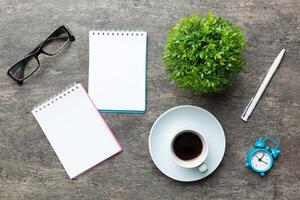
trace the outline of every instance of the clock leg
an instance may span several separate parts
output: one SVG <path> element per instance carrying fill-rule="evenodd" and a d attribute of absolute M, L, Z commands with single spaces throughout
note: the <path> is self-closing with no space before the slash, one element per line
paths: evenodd
<path fill-rule="evenodd" d="M 249 167 L 250 166 L 249 162 L 246 162 L 245 165 L 245 167 Z"/>

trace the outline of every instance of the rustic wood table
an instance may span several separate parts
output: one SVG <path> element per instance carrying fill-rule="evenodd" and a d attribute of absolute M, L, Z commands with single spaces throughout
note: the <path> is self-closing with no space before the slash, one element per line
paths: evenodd
<path fill-rule="evenodd" d="M 300 60 L 300 0 L 237 0 L 217 1 L 205 0 L 201 1 L 187 0 L 169 1 L 127 0 L 82 0 L 78 1 L 66 0 L 39 1 L 1 0 L 0 5 L 0 199 L 71 199 L 202 199 L 300 199 L 300 127 Z M 88 82 L 88 31 L 94 29 L 115 29 L 144 30 L 148 32 L 147 97 L 147 113 L 138 115 L 126 114 L 103 114 L 107 121 L 124 148 L 123 152 L 75 181 L 70 180 L 31 112 L 31 108 L 71 83 L 80 82 L 87 86 Z M 205 13 L 211 11 L 232 21 L 243 29 L 248 40 L 247 63 L 243 71 L 234 82 L 233 86 L 220 95 L 195 95 L 188 91 L 183 91 L 170 84 L 164 71 L 164 65 L 160 57 L 166 37 L 167 30 L 171 27 L 182 17 L 197 13 Z M 177 182 L 165 176 L 159 171 L 151 160 L 148 149 L 148 139 L 150 128 L 158 116 L 172 107 L 185 104 L 191 104 L 205 108 L 215 115 L 223 126 L 226 136 L 226 153 L 220 166 L 212 175 L 203 180 L 191 183 Z M 53 31 L 62 24 L 68 25 L 77 39 L 73 44 L 55 57 L 41 57 L 41 69 L 20 87 L 6 75 L 7 69 L 48 36 Z M 263 178 L 243 167 L 244 161 L 247 151 L 260 134 L 267 134 L 279 139 L 282 150 L 282 154 L 269 174 Z M 241 121 L 240 116 L 251 96 L 255 94 L 269 67 L 282 48 L 286 48 L 286 53 L 282 63 L 258 105 L 249 122 L 245 123 Z"/>

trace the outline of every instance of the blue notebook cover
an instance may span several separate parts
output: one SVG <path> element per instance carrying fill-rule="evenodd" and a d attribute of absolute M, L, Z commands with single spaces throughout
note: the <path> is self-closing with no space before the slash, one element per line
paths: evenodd
<path fill-rule="evenodd" d="M 136 113 L 144 113 L 146 110 L 146 66 L 147 44 L 147 32 L 119 31 L 89 31 L 89 87 L 88 91 L 91 98 L 100 112 Z"/>

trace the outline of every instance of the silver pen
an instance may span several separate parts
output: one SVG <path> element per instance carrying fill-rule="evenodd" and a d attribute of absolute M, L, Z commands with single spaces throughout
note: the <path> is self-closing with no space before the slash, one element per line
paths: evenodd
<path fill-rule="evenodd" d="M 271 66 L 267 74 L 259 88 L 255 96 L 251 98 L 251 99 L 243 113 L 241 117 L 242 120 L 247 121 L 254 109 L 259 100 L 267 86 L 271 79 L 273 75 L 277 69 L 283 57 L 285 50 L 284 48 L 278 55 Z"/>

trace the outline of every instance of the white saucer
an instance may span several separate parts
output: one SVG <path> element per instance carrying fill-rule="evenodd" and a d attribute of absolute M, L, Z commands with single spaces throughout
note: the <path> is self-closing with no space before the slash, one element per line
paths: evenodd
<path fill-rule="evenodd" d="M 188 105 L 172 108 L 164 113 L 156 120 L 151 129 L 149 137 L 149 148 L 152 159 L 157 167 L 167 176 L 178 181 L 188 182 L 200 180 L 211 174 L 219 165 L 224 155 L 225 149 L 225 135 L 222 127 L 216 118 L 209 112 L 199 107 Z M 202 174 L 197 168 L 189 169 L 178 166 L 171 156 L 169 144 L 170 138 L 173 137 L 177 130 L 188 127 L 195 130 L 205 135 L 209 147 L 209 151 L 205 163 L 208 167 L 208 171 Z"/>

